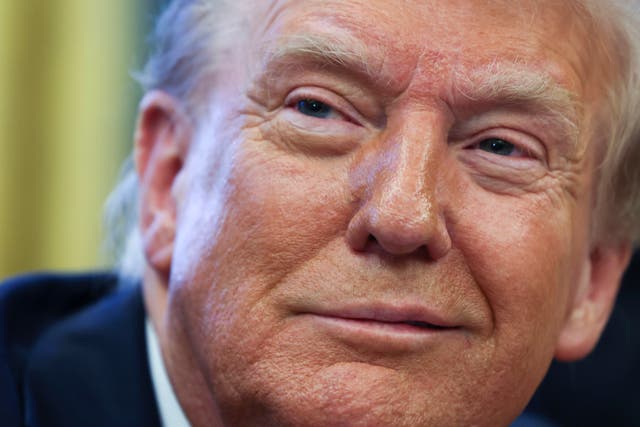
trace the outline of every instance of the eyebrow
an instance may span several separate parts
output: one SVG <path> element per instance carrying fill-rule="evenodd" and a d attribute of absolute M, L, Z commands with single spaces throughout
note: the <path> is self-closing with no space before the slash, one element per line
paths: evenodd
<path fill-rule="evenodd" d="M 547 71 L 528 67 L 524 64 L 519 64 L 504 62 L 500 63 L 496 62 L 470 71 L 459 72 L 454 75 L 452 88 L 454 96 L 461 97 L 472 103 L 479 102 L 496 104 L 516 107 L 542 114 L 549 117 L 554 124 L 565 129 L 572 140 L 577 140 L 578 132 L 578 117 L 581 106 L 575 93 L 564 87 Z"/>
<path fill-rule="evenodd" d="M 371 66 L 377 61 L 372 56 L 367 46 L 359 39 L 347 33 L 339 35 L 310 34 L 297 34 L 284 37 L 264 49 L 265 55 L 264 60 L 265 64 L 286 65 L 291 65 L 293 60 L 310 62 L 320 66 L 334 66 L 357 73 L 366 75 L 372 78 L 376 77 Z"/>
<path fill-rule="evenodd" d="M 541 67 L 535 68 L 528 64 L 505 60 L 496 60 L 488 64 L 471 70 L 462 67 L 454 69 L 452 73 L 452 82 L 448 96 L 449 100 L 469 105 L 490 104 L 520 109 L 543 115 L 551 126 L 562 130 L 570 141 L 577 142 L 579 132 L 578 119 L 580 105 L 575 94 L 565 87 L 549 72 Z M 383 58 L 377 57 L 371 47 L 347 32 L 338 35 L 323 33 L 307 33 L 290 35 L 279 39 L 274 43 L 264 45 L 264 63 L 273 68 L 299 66 L 301 62 L 307 62 L 320 67 L 334 67 L 367 77 L 372 81 L 390 81 L 392 76 L 385 77 L 374 71 L 382 68 Z"/>

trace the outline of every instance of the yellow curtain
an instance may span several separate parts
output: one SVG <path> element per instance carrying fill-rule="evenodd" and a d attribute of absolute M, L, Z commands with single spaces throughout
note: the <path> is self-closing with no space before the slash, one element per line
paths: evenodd
<path fill-rule="evenodd" d="M 140 39 L 145 31 L 140 24 L 144 2 L 128 0 L 0 0 L 0 278 L 23 271 L 58 269 L 85 269 L 100 266 L 101 218 L 102 204 L 115 181 L 120 162 L 129 150 L 138 90 L 128 74 L 139 63 Z"/>

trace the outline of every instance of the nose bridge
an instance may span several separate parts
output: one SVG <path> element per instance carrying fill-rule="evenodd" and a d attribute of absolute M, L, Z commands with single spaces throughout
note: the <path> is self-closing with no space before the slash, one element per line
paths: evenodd
<path fill-rule="evenodd" d="M 383 143 L 382 156 L 388 156 L 383 161 L 384 167 L 380 168 L 372 196 L 389 211 L 397 210 L 399 214 L 412 217 L 423 216 L 434 207 L 434 199 L 440 165 L 438 158 L 442 153 L 443 137 L 438 135 L 438 125 L 437 120 L 424 114 L 420 115 L 415 114 L 411 117 L 405 118 L 397 130 L 393 131 Z"/>
<path fill-rule="evenodd" d="M 450 242 L 444 221 L 439 191 L 441 168 L 447 147 L 446 132 L 442 119 L 436 114 L 424 112 L 403 115 L 397 123 L 389 123 L 385 133 L 372 152 L 368 154 L 369 160 L 361 165 L 359 184 L 365 188 L 360 191 L 361 205 L 351 222 L 347 233 L 355 249 L 362 249 L 373 240 L 387 252 L 397 254 L 411 253 L 424 245 L 432 258 L 438 258 L 448 251 Z"/>

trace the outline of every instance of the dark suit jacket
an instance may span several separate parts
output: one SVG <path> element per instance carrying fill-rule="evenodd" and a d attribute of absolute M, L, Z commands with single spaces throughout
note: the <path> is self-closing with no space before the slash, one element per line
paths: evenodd
<path fill-rule="evenodd" d="M 529 410 L 536 413 L 543 414 L 563 426 L 598 427 L 603 426 L 640 426 L 640 249 L 635 254 L 630 266 L 625 275 L 617 302 L 608 324 L 595 350 L 585 359 L 572 363 L 564 363 L 554 362 L 540 387 L 529 405 Z"/>
<path fill-rule="evenodd" d="M 118 278 L 111 274 L 91 274 L 74 276 L 46 275 L 30 276 L 14 279 L 0 286 L 0 425 L 8 427 L 21 426 L 109 427 L 120 426 L 161 426 L 148 367 L 144 327 L 145 314 L 139 286 L 133 285 L 117 290 Z"/>
<path fill-rule="evenodd" d="M 0 426 L 63 426 L 68 427 L 161 426 L 149 372 L 144 327 L 145 314 L 140 289 L 136 284 L 119 285 L 117 276 L 110 274 L 88 274 L 84 275 L 36 275 L 13 279 L 0 286 Z M 638 381 L 640 377 L 640 287 L 638 283 L 640 260 L 637 256 L 628 274 L 611 321 L 597 350 L 584 361 L 572 364 L 555 364 L 530 404 L 528 414 L 513 424 L 521 427 L 550 426 L 538 416 L 543 415 L 560 426 L 640 426 L 640 412 L 635 408 L 640 399 Z"/>

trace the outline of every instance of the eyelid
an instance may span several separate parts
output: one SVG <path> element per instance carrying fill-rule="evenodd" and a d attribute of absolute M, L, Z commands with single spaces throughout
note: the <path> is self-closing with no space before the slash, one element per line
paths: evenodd
<path fill-rule="evenodd" d="M 501 138 L 491 137 L 483 138 L 473 144 L 468 148 L 478 149 L 482 151 L 504 157 L 518 157 L 522 158 L 531 157 L 530 153 L 522 147 L 508 140 Z M 486 141 L 492 141 L 490 140 L 501 141 L 513 147 L 514 154 L 506 155 L 495 153 L 485 150 L 481 148 L 481 144 Z"/>
<path fill-rule="evenodd" d="M 496 128 L 483 130 L 473 135 L 467 139 L 471 142 L 466 144 L 468 147 L 477 146 L 484 140 L 494 138 L 503 140 L 514 145 L 516 149 L 523 153 L 523 156 L 513 157 L 516 158 L 529 158 L 540 161 L 547 164 L 547 153 L 544 144 L 535 137 L 521 131 L 508 128 Z"/>
<path fill-rule="evenodd" d="M 295 107 L 297 103 L 303 100 L 315 100 L 323 103 L 333 109 L 335 113 L 341 116 L 346 121 L 359 125 L 363 123 L 362 118 L 350 103 L 340 96 L 328 90 L 316 87 L 303 87 L 292 90 L 285 99 L 285 106 L 289 108 Z M 333 120 L 331 119 L 320 119 L 323 120 Z"/>

